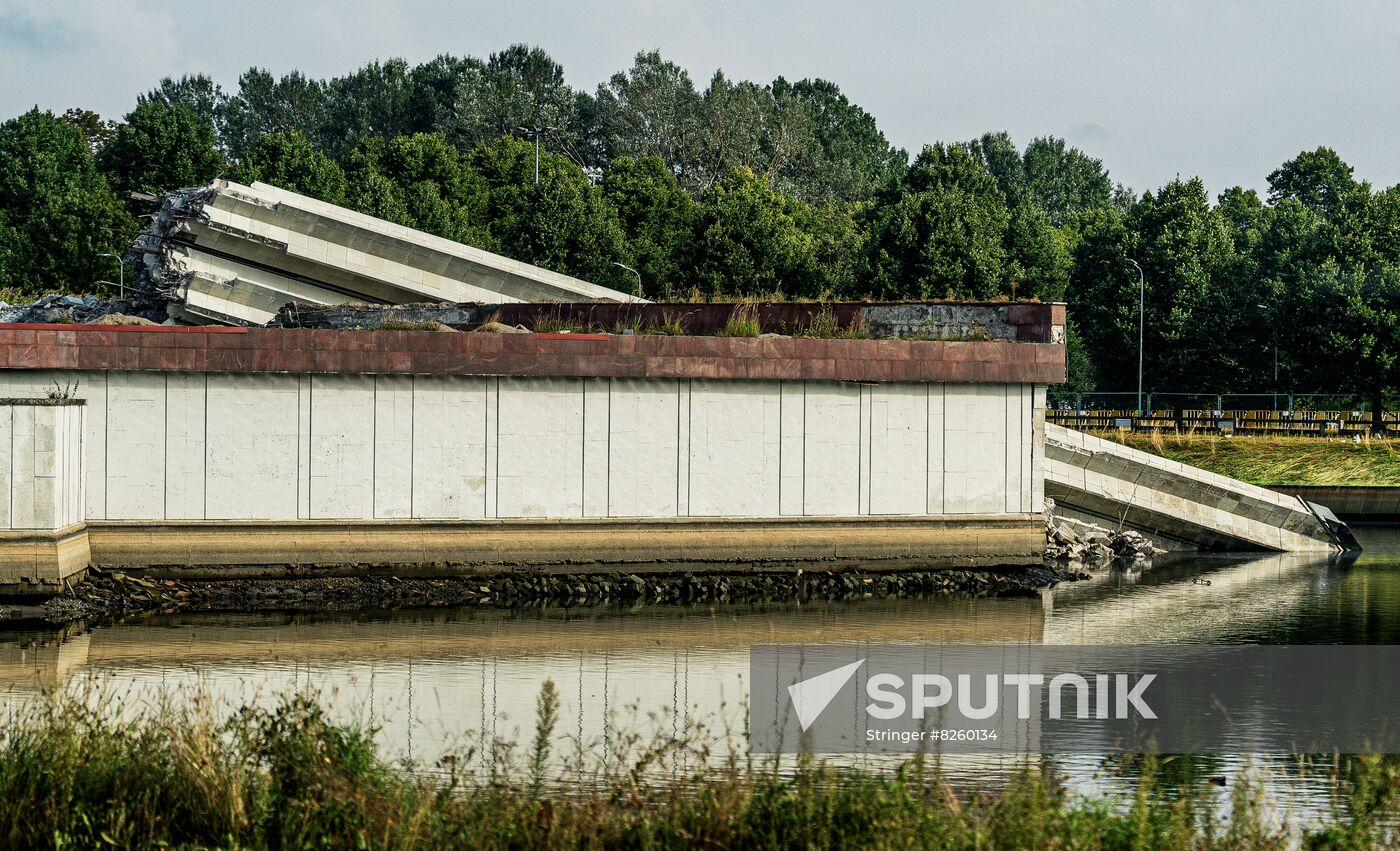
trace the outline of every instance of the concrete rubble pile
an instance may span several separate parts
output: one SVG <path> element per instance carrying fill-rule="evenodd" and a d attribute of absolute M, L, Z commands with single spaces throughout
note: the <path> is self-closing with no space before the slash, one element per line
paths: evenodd
<path fill-rule="evenodd" d="M 0 322 L 9 323 L 141 325 L 161 324 L 167 317 L 164 303 L 147 299 L 101 299 L 91 295 L 73 295 L 54 294 L 44 296 L 30 303 L 12 305 L 0 301 Z"/>
<path fill-rule="evenodd" d="M 167 302 L 171 319 L 196 324 L 265 325 L 282 306 L 294 301 L 317 305 L 338 305 L 353 301 L 385 305 L 418 302 L 635 301 L 627 294 L 261 183 L 249 186 L 218 179 L 209 185 L 166 194 L 150 225 L 132 245 L 125 261 L 136 265 L 135 289 Z"/>
<path fill-rule="evenodd" d="M 1155 547 L 1147 536 L 1132 530 L 1112 531 L 1100 526 L 1055 514 L 1053 501 L 1047 499 L 1045 513 L 1047 533 L 1046 561 L 1078 562 L 1088 564 L 1106 564 L 1119 559 L 1129 563 L 1148 560 L 1167 551 Z"/>

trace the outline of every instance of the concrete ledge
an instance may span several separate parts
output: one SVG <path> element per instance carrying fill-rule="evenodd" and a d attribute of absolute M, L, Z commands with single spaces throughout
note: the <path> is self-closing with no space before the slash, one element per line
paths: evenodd
<path fill-rule="evenodd" d="M 1065 345 L 1039 342 L 703 337 L 593 334 L 500 334 L 381 330 L 311 330 L 295 328 L 216 329 L 204 327 L 96 326 L 0 324 L 0 368 L 241 372 L 250 373 L 481 375 L 515 376 L 807 380 L 1055 384 L 1065 380 Z"/>
<path fill-rule="evenodd" d="M 90 543 L 86 524 L 80 522 L 58 530 L 0 530 L 0 584 L 8 593 L 53 593 L 61 590 L 63 581 L 85 571 L 90 563 Z"/>
<path fill-rule="evenodd" d="M 492 572 L 530 566 L 558 571 L 665 570 L 723 569 L 728 570 L 789 569 L 797 562 L 849 562 L 867 570 L 905 566 L 956 567 L 1039 564 L 1045 548 L 1044 521 L 1040 514 L 919 517 L 750 519 L 716 518 L 592 520 L 406 521 L 93 521 L 87 527 L 95 567 L 162 567 L 187 578 L 323 574 L 352 576 L 369 568 L 390 568 L 399 575 L 442 576 Z"/>
<path fill-rule="evenodd" d="M 1343 519 L 1351 519 L 1377 521 L 1391 521 L 1400 520 L 1400 486 L 1274 486 L 1274 490 L 1326 506 Z"/>

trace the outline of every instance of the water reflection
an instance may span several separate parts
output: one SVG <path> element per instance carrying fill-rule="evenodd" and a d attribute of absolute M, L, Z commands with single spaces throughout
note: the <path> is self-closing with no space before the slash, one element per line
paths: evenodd
<path fill-rule="evenodd" d="M 563 699 L 564 732 L 583 741 L 596 741 L 609 724 L 628 723 L 628 706 L 645 712 L 680 707 L 656 722 L 678 730 L 693 721 L 740 730 L 750 645 L 756 644 L 875 643 L 925 644 L 1396 643 L 1400 629 L 1400 530 L 1361 528 L 1366 554 L 1349 566 L 1298 556 L 1184 558 L 1136 574 L 1107 570 L 1088 582 L 1068 584 L 1037 597 L 994 599 L 870 600 L 732 606 L 557 609 L 514 612 L 469 609 L 350 615 L 175 615 L 89 630 L 10 631 L 0 644 L 0 681 L 11 706 L 30 700 L 41 690 L 98 681 L 112 703 L 136 709 L 183 690 L 201 690 L 228 704 L 268 702 L 291 690 L 314 688 L 343 712 L 375 723 L 388 750 L 429 763 L 473 730 L 509 738 L 528 725 L 543 680 L 553 679 Z M 1054 763 L 1084 789 L 1104 789 L 1131 780 L 1131 773 L 1086 756 Z M 994 781 L 1006 770 L 1007 759 L 966 758 L 949 767 L 968 783 Z M 1317 778 L 1293 776 L 1284 791 L 1320 803 L 1328 792 Z M 1241 758 L 1226 756 L 1211 762 L 1210 771 L 1231 771 Z"/>

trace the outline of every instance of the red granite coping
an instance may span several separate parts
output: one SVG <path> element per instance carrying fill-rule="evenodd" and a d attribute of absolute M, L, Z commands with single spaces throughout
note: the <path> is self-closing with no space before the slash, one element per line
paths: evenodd
<path fill-rule="evenodd" d="M 448 332 L 201 327 L 0 324 L 0 367 L 19 369 L 73 369 L 360 374 L 401 374 L 870 381 L 875 382 L 971 382 L 1055 384 L 1066 380 L 1065 346 L 1057 344 L 998 341 L 920 341 L 798 338 L 746 338 L 588 334 L 504 334 Z"/>
<path fill-rule="evenodd" d="M 14 329 L 19 330 L 49 330 L 57 328 L 65 330 L 88 332 L 93 331 L 113 331 L 151 333 L 229 333 L 234 334 L 247 333 L 250 329 L 245 327 L 211 326 L 124 325 L 76 324 L 55 325 L 47 323 L 0 323 L 0 330 Z"/>

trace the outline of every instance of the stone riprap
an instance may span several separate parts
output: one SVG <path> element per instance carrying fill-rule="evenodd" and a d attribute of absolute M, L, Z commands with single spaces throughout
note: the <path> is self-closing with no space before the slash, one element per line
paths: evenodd
<path fill-rule="evenodd" d="M 1262 549 L 1296 552 L 1337 552 L 1344 544 L 1319 509 L 1297 498 L 1137 450 L 1095 436 L 1049 423 L 1045 424 L 1046 496 L 1074 511 L 1145 532 L 1179 548 L 1216 549 Z"/>
<path fill-rule="evenodd" d="M 632 295 L 389 222 L 262 183 L 249 186 L 218 179 L 209 185 L 167 194 L 158 213 L 127 254 L 137 267 L 135 288 L 168 299 L 171 317 L 198 324 L 264 325 L 291 301 L 333 305 L 355 300 L 388 304 L 422 301 L 473 302 L 628 300 Z"/>

